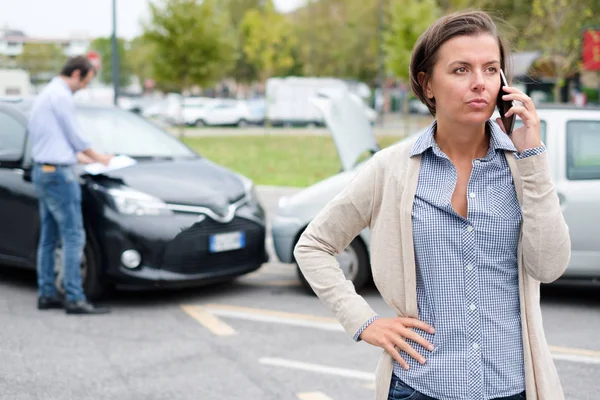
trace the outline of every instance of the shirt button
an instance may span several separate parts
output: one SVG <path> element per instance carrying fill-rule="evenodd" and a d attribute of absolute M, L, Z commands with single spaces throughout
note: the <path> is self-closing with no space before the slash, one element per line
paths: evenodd
<path fill-rule="evenodd" d="M 467 270 L 470 271 L 473 269 L 473 265 L 472 264 L 468 264 L 466 267 Z"/>
<path fill-rule="evenodd" d="M 475 160 L 474 162 L 475 164 L 479 164 L 482 162 L 479 160 Z"/>
<path fill-rule="evenodd" d="M 467 230 L 468 232 L 472 232 L 474 228 L 473 227 L 469 225 L 467 228 Z"/>
<path fill-rule="evenodd" d="M 476 310 L 476 306 L 473 304 L 471 304 L 469 308 L 471 311 L 475 311 Z"/>
<path fill-rule="evenodd" d="M 473 192 L 472 191 L 469 195 L 470 198 L 475 198 L 476 196 L 477 195 Z"/>
<path fill-rule="evenodd" d="M 473 349 L 478 350 L 479 348 L 479 344 L 475 343 L 472 345 Z"/>

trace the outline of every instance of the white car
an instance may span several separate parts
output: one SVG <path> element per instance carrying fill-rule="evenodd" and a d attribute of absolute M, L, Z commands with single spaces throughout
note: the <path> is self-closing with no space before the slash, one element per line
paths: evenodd
<path fill-rule="evenodd" d="M 253 113 L 246 101 L 242 100 L 219 100 L 219 101 L 206 104 L 198 114 L 194 124 L 197 126 L 233 126 L 244 127 L 253 124 L 257 124 L 261 122 L 259 118 Z"/>
<path fill-rule="evenodd" d="M 541 119 L 542 139 L 548 150 L 552 175 L 569 229 L 572 243 L 572 254 L 569 266 L 562 279 L 600 279 L 600 108 L 576 108 L 572 106 L 541 105 L 537 108 Z M 280 198 L 279 206 L 272 223 L 272 235 L 276 254 L 282 263 L 295 263 L 293 250 L 301 234 L 309 223 L 329 201 L 342 191 L 365 163 L 356 164 L 359 155 L 367 151 L 378 150 L 374 135 L 364 114 L 356 112 L 356 106 L 342 97 L 319 100 L 315 103 L 324 115 L 337 147 L 342 161 L 343 171 L 311 186 L 294 195 Z M 361 232 L 337 258 L 346 277 L 353 282 L 357 291 L 371 280 L 369 260 L 369 228 Z M 309 291 L 309 286 L 298 269 L 299 276 Z M 422 133 L 417 131 L 411 137 Z M 522 122 L 517 120 L 516 127 Z"/>

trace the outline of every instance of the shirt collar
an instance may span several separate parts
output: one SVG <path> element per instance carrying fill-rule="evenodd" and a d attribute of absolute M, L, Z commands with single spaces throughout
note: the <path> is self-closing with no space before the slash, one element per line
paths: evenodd
<path fill-rule="evenodd" d="M 68 92 L 68 93 L 73 94 L 73 93 L 70 88 L 64 80 L 60 76 L 56 76 L 52 79 L 52 83 L 62 88 Z"/>
<path fill-rule="evenodd" d="M 506 151 L 518 152 L 512 141 L 501 129 L 496 122 L 488 119 L 487 125 L 491 134 L 490 141 L 490 149 L 489 153 L 495 152 L 498 150 L 508 150 Z M 424 153 L 427 150 L 436 146 L 437 146 L 434 136 L 437 128 L 437 121 L 433 121 L 419 137 L 418 137 L 411 150 L 410 157 Z"/>

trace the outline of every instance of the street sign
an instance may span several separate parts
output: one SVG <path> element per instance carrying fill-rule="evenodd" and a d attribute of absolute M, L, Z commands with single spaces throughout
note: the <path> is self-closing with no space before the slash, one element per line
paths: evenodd
<path fill-rule="evenodd" d="M 89 51 L 87 54 L 87 58 L 89 59 L 93 66 L 96 71 L 100 70 L 101 66 L 101 58 L 99 54 L 95 51 Z"/>
<path fill-rule="evenodd" d="M 587 29 L 583 32 L 582 55 L 583 69 L 591 71 L 600 71 L 600 29 Z"/>

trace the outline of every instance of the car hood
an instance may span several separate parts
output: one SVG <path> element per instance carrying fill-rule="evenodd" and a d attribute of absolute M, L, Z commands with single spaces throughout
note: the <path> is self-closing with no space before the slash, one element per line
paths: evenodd
<path fill-rule="evenodd" d="M 94 180 L 100 180 L 107 179 L 119 181 L 129 187 L 151 195 L 171 204 L 206 206 L 217 212 L 227 208 L 229 204 L 242 198 L 246 192 L 244 178 L 237 174 L 204 158 L 199 157 L 190 159 L 140 160 L 135 165 L 96 176 L 89 176 Z"/>
<path fill-rule="evenodd" d="M 318 96 L 311 99 L 312 104 L 321 112 L 334 140 L 338 154 L 340 158 L 343 170 L 348 171 L 355 166 L 360 156 L 367 152 L 375 153 L 380 149 L 378 145 L 371 125 L 368 119 L 362 99 L 345 89 L 321 90 Z"/>

